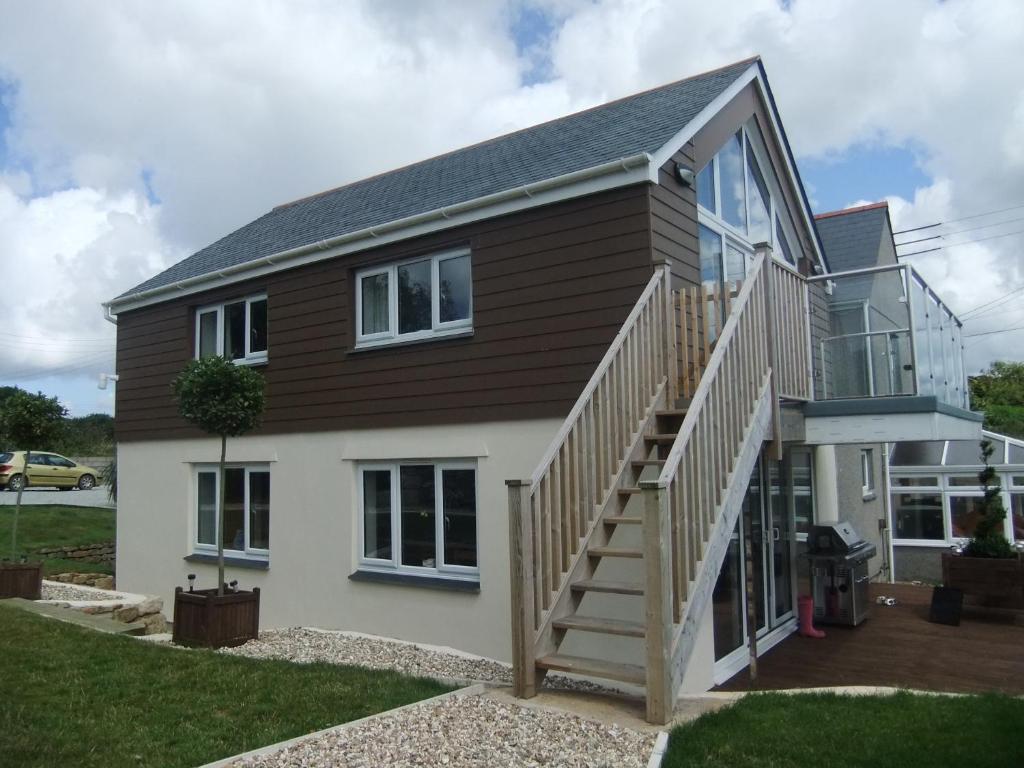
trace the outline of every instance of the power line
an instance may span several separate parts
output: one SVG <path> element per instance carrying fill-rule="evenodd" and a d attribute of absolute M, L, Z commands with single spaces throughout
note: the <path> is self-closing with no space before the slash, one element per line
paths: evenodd
<path fill-rule="evenodd" d="M 12 380 L 28 380 L 76 372 L 83 369 L 92 367 L 111 358 L 111 352 L 94 353 L 65 364 L 51 368 L 38 368 L 24 369 L 11 373 L 5 372 L 0 374 L 5 378 Z"/>
<path fill-rule="evenodd" d="M 1024 326 L 1017 326 L 1011 328 L 987 331 L 971 334 L 967 334 L 963 336 L 964 339 L 1010 332 L 1020 330 L 1024 330 Z"/>
<path fill-rule="evenodd" d="M 950 224 L 996 214 L 1024 208 L 1024 202 L 1007 208 L 989 211 L 946 221 L 907 229 L 893 232 L 893 236 L 901 234 L 933 228 L 946 224 Z"/>
<path fill-rule="evenodd" d="M 992 240 L 1015 235 L 1024 234 L 1024 230 L 1017 230 L 1012 232 L 980 238 L 939 246 L 935 248 L 927 249 L 904 254 L 899 254 L 899 258 L 905 258 L 916 255 L 941 250 L 948 249 L 960 246 Z"/>
<path fill-rule="evenodd" d="M 942 233 L 928 237 L 896 244 L 899 247 L 904 245 L 936 239 L 944 238 L 955 235 L 979 230 L 1024 221 L 1024 217 L 1019 217 L 997 222 Z"/>

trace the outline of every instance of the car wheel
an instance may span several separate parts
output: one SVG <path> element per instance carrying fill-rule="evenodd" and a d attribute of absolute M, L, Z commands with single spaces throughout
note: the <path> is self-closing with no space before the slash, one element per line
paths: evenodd
<path fill-rule="evenodd" d="M 23 474 L 14 474 L 8 479 L 7 488 L 12 491 L 16 492 L 22 488 L 23 482 Z"/>
<path fill-rule="evenodd" d="M 86 474 L 81 476 L 78 482 L 78 488 L 81 490 L 88 490 L 92 489 L 95 485 L 95 479 L 91 474 Z"/>

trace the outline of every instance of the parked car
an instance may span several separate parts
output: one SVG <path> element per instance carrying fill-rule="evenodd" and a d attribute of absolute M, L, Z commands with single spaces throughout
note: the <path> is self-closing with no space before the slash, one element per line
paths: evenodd
<path fill-rule="evenodd" d="M 26 487 L 53 487 L 63 490 L 79 489 L 88 490 L 95 486 L 100 475 L 98 469 L 77 463 L 63 456 L 54 453 L 34 452 L 30 454 L 26 472 L 24 451 L 0 452 L 0 487 L 12 491 L 17 491 L 27 475 Z"/>

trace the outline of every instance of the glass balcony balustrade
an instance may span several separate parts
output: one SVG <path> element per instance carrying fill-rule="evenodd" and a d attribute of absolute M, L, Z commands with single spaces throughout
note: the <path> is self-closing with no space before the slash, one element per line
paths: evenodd
<path fill-rule="evenodd" d="M 961 322 L 910 265 L 893 265 L 814 277 L 809 280 L 812 293 L 812 344 L 816 379 L 821 383 L 818 394 L 822 400 L 922 395 L 934 396 L 942 403 L 965 409 L 969 407 L 966 373 L 964 367 Z"/>

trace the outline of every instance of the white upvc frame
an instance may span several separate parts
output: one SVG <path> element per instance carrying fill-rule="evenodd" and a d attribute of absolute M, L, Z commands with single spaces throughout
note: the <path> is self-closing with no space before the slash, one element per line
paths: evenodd
<path fill-rule="evenodd" d="M 192 532 L 191 536 L 192 550 L 195 554 L 217 554 L 217 543 L 220 537 L 218 508 L 221 502 L 221 479 L 218 465 L 207 463 L 193 464 L 192 511 Z M 243 513 L 244 549 L 240 550 L 224 548 L 225 556 L 262 561 L 269 560 L 270 552 L 269 548 L 256 548 L 250 546 L 250 516 L 251 512 L 250 485 L 250 476 L 253 472 L 270 474 L 270 464 L 247 464 L 234 463 L 225 465 L 225 471 L 232 469 L 244 469 Z M 199 528 L 199 476 L 203 473 L 213 474 L 214 480 L 215 505 L 214 510 L 214 544 L 198 542 Z M 270 524 L 270 512 L 268 512 L 268 529 Z"/>
<path fill-rule="evenodd" d="M 862 448 L 860 452 L 862 483 L 862 497 L 866 499 L 874 498 L 876 493 L 876 487 L 874 467 L 874 450 L 871 448 Z"/>
<path fill-rule="evenodd" d="M 357 468 L 357 556 L 360 570 L 364 570 L 475 581 L 480 577 L 480 531 L 478 467 L 475 461 L 463 460 L 426 460 L 374 461 L 360 463 Z M 434 568 L 408 565 L 401 563 L 402 533 L 400 467 L 405 466 L 419 466 L 432 465 L 434 469 L 435 562 Z M 445 544 L 445 518 L 443 504 L 443 472 L 451 470 L 468 470 L 473 472 L 476 515 L 476 567 L 454 565 L 444 562 Z M 391 559 L 365 557 L 365 531 L 364 474 L 369 471 L 388 471 L 390 475 L 390 487 Z"/>
<path fill-rule="evenodd" d="M 216 314 L 216 355 L 224 356 L 225 307 L 231 305 L 245 302 L 244 320 L 245 324 L 244 334 L 245 356 L 232 359 L 235 364 L 250 365 L 262 364 L 268 362 L 269 342 L 269 326 L 267 330 L 268 349 L 255 352 L 251 351 L 252 329 L 251 324 L 252 310 L 252 304 L 261 301 L 267 302 L 267 293 L 261 293 L 200 307 L 195 310 L 194 349 L 194 358 L 199 359 L 200 355 L 201 321 L 202 316 L 206 314 Z"/>
<path fill-rule="evenodd" d="M 357 271 L 355 275 L 355 307 L 356 349 L 467 334 L 473 330 L 473 288 L 471 252 L 469 247 L 418 256 L 383 265 L 367 267 Z M 398 280 L 398 268 L 430 260 L 431 278 L 431 328 L 403 334 L 399 333 Z M 443 323 L 440 319 L 440 263 L 460 257 L 470 257 L 470 270 L 468 292 L 468 317 Z M 362 279 L 380 274 L 388 274 L 388 327 L 386 331 L 368 334 L 363 334 L 363 302 Z"/>

